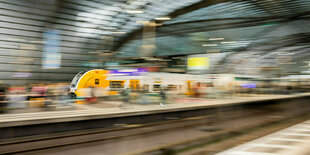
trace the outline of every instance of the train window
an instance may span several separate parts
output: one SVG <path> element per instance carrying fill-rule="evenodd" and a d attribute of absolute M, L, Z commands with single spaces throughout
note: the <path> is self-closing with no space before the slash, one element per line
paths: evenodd
<path fill-rule="evenodd" d="M 99 83 L 99 79 L 95 79 L 95 84 L 98 85 Z"/>
<path fill-rule="evenodd" d="M 142 86 L 142 90 L 144 91 L 148 91 L 149 89 L 149 85 L 146 85 L 146 84 Z"/>
<path fill-rule="evenodd" d="M 124 88 L 124 84 L 123 83 L 125 82 L 121 81 L 110 81 L 110 88 Z"/>
<path fill-rule="evenodd" d="M 73 79 L 71 85 L 71 87 L 75 87 L 79 80 L 82 75 L 88 71 L 82 71 L 78 73 Z"/>
<path fill-rule="evenodd" d="M 155 84 L 157 85 L 153 85 L 153 91 L 159 91 L 161 87 L 161 85 Z"/>
<path fill-rule="evenodd" d="M 175 85 L 168 85 L 167 90 L 177 90 L 177 86 Z"/>

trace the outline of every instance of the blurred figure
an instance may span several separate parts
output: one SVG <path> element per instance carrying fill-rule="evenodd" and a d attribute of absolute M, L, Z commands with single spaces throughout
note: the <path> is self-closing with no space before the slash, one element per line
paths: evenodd
<path fill-rule="evenodd" d="M 194 93 L 194 97 L 198 98 L 199 96 L 200 98 L 200 92 L 199 92 L 201 85 L 199 81 L 198 83 L 194 85 L 193 89 Z"/>
<path fill-rule="evenodd" d="M 168 102 L 170 103 L 174 103 L 177 97 L 179 92 L 178 92 L 176 87 L 170 87 L 166 93 Z"/>
<path fill-rule="evenodd" d="M 47 108 L 51 106 L 52 104 L 53 99 L 54 95 L 53 85 L 52 85 L 48 86 L 48 87 L 46 91 L 46 95 L 44 103 L 44 108 Z"/>
<path fill-rule="evenodd" d="M 87 103 L 96 103 L 98 101 L 96 96 L 95 95 L 95 88 L 94 87 L 90 87 L 90 91 L 89 89 L 90 93 L 90 97 L 87 97 L 86 99 Z"/>
<path fill-rule="evenodd" d="M 130 104 L 130 96 L 131 92 L 129 88 L 127 88 L 123 90 L 122 93 L 121 92 L 123 102 L 120 106 L 120 108 L 122 108 L 128 104 Z"/>
<path fill-rule="evenodd" d="M 31 100 L 30 104 L 31 108 L 33 106 L 43 106 L 44 108 L 45 102 L 44 104 L 45 100 L 44 102 L 46 95 L 46 94 L 48 87 L 42 84 L 35 84 L 31 89 L 30 102 Z"/>
<path fill-rule="evenodd" d="M 34 87 L 32 87 L 32 91 L 35 95 L 37 98 L 44 98 L 46 96 L 46 92 L 48 87 L 42 84 L 40 84 Z"/>
<path fill-rule="evenodd" d="M 164 87 L 162 87 L 159 94 L 161 98 L 161 102 L 160 105 L 163 106 L 166 104 L 166 96 L 167 98 L 166 93 Z"/>
<path fill-rule="evenodd" d="M 213 98 L 211 99 L 218 98 L 219 95 L 220 97 L 220 92 L 216 89 L 214 87 L 213 83 L 209 82 L 211 83 L 207 83 L 206 89 L 207 95 L 206 93 L 207 98 Z"/>
<path fill-rule="evenodd" d="M 207 83 L 201 83 L 201 85 L 198 90 L 199 94 L 199 97 L 204 98 L 208 97 L 207 96 L 207 89 L 208 87 Z"/>
<path fill-rule="evenodd" d="M 30 100 L 31 96 L 31 94 L 32 86 L 28 85 L 26 87 L 26 92 L 25 92 L 27 96 L 26 99 L 28 102 Z"/>
<path fill-rule="evenodd" d="M 68 93 L 69 89 L 69 85 L 62 83 L 60 84 L 58 84 L 56 88 L 57 90 L 57 98 L 59 105 L 64 106 L 68 106 L 69 104 L 69 100 L 68 102 L 69 98 Z"/>
<path fill-rule="evenodd" d="M 144 94 L 148 93 L 149 86 L 147 85 L 143 85 L 142 88 L 141 93 Z"/>
<path fill-rule="evenodd" d="M 7 88 L 4 86 L 0 86 L 0 113 L 5 113 L 7 109 L 7 105 L 6 96 Z"/>
<path fill-rule="evenodd" d="M 9 94 L 8 97 L 9 103 L 8 107 L 11 109 L 15 109 L 26 108 L 27 106 L 26 102 L 24 101 L 26 101 L 26 97 L 25 90 L 24 88 L 12 87 L 14 88 L 10 88 Z"/>

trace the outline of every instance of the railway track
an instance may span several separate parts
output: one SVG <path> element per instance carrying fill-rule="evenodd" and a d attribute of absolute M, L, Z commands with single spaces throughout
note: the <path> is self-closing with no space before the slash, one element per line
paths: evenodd
<path fill-rule="evenodd" d="M 128 153 L 121 155 L 158 155 L 169 154 L 173 155 L 180 154 L 184 154 L 189 155 L 191 150 L 198 149 L 202 147 L 206 147 L 197 152 L 193 151 L 193 155 L 203 154 L 210 155 L 216 153 L 220 150 L 226 149 L 241 143 L 245 143 L 246 142 L 260 137 L 282 129 L 304 121 L 310 119 L 309 110 L 302 110 L 298 112 L 296 111 L 288 114 L 283 112 L 283 115 L 276 115 L 278 116 L 268 114 L 254 115 L 250 119 L 250 117 L 232 121 L 227 124 L 225 122 L 217 124 L 217 126 L 222 126 L 222 129 L 211 133 L 207 136 L 203 136 L 186 141 L 179 142 L 160 147 L 156 147 L 149 149 L 141 150 Z M 241 123 L 237 127 L 234 127 L 229 124 Z M 242 136 L 247 138 L 247 140 L 244 138 L 237 139 Z M 225 143 L 227 140 L 230 144 Z M 249 122 L 247 123 L 242 123 L 239 122 Z M 255 135 L 250 135 L 253 133 Z"/>
<path fill-rule="evenodd" d="M 310 108 L 304 108 L 300 110 L 292 110 L 292 108 L 283 108 L 282 104 L 281 106 L 274 106 L 261 108 L 239 109 L 227 109 L 231 111 L 220 111 L 217 113 L 211 115 L 207 115 L 185 118 L 167 117 L 165 121 L 161 120 L 155 123 L 137 124 L 114 124 L 114 126 L 110 128 L 92 129 L 40 135 L 6 139 L 0 140 L 0 154 L 41 154 L 48 150 L 81 144 L 111 140 L 124 140 L 121 138 L 153 134 L 159 133 L 164 134 L 167 132 L 181 131 L 186 128 L 214 127 L 218 129 L 211 131 L 209 135 L 170 144 L 163 146 L 129 152 L 130 155 L 145 154 L 160 154 L 167 150 L 179 150 L 201 144 L 199 143 L 213 140 L 246 130 L 267 124 L 285 120 L 286 119 L 302 115 L 309 112 Z"/>
<path fill-rule="evenodd" d="M 159 132 L 178 129 L 209 124 L 211 116 L 202 116 L 200 117 L 196 117 L 180 119 L 174 118 L 166 118 L 168 119 L 173 119 L 162 122 L 145 124 L 115 124 L 116 127 L 113 129 L 93 129 L 81 131 L 61 133 L 58 133 L 40 136 L 31 136 L 27 137 L 17 138 L 8 139 L 0 141 L 0 154 L 18 153 L 34 151 L 45 149 L 58 147 L 62 146 L 78 144 L 106 140 L 117 139 L 125 137 L 141 135 Z"/>

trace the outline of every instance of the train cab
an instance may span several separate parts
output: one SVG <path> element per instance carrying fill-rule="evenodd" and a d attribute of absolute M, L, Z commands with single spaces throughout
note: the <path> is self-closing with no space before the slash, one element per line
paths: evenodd
<path fill-rule="evenodd" d="M 88 88 L 105 88 L 109 86 L 109 84 L 107 80 L 106 79 L 108 76 L 108 72 L 107 70 L 97 69 L 96 70 L 82 71 L 77 74 L 73 79 L 70 86 L 70 92 L 71 94 L 75 94 L 77 96 L 87 96 L 83 90 L 83 89 Z"/>

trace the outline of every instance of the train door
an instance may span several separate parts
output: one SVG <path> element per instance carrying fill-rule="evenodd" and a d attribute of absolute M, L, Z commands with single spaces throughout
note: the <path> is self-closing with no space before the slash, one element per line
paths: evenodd
<path fill-rule="evenodd" d="M 129 85 L 129 86 L 131 90 L 136 91 L 140 89 L 140 80 L 130 80 Z"/>
<path fill-rule="evenodd" d="M 186 87 L 187 85 L 186 93 L 184 94 L 189 95 L 193 95 L 194 93 L 194 91 L 192 87 L 192 81 L 186 81 Z"/>
<path fill-rule="evenodd" d="M 110 80 L 109 82 L 109 86 L 110 90 L 109 91 L 109 95 L 116 95 L 120 92 L 125 88 L 125 84 L 126 80 Z"/>
<path fill-rule="evenodd" d="M 102 91 L 103 89 L 107 87 L 107 83 L 105 79 L 107 78 L 107 71 L 97 69 L 99 70 L 92 70 L 88 71 L 81 76 L 80 75 L 80 79 L 77 79 L 75 95 L 76 93 L 77 97 L 85 97 L 93 95 L 98 96 L 100 96 L 97 94 L 103 94 Z M 90 90 L 94 88 L 95 87 L 97 88 L 94 90 Z M 100 89 L 101 87 L 102 89 Z"/>

